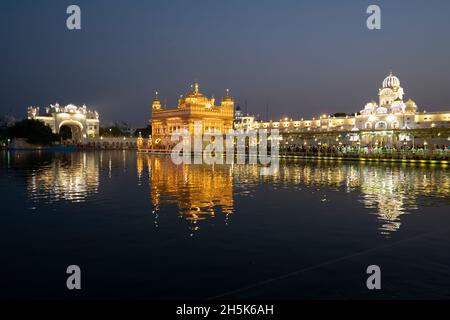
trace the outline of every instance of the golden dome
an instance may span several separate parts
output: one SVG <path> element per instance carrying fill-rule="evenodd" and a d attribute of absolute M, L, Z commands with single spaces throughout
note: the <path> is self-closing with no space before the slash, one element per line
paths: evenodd
<path fill-rule="evenodd" d="M 405 111 L 410 112 L 416 112 L 418 108 L 417 107 L 416 103 L 411 99 L 409 99 L 405 104 L 406 108 L 405 106 Z"/>
<path fill-rule="evenodd" d="M 191 90 L 186 94 L 186 98 L 195 97 L 200 98 L 205 96 L 199 91 L 199 87 L 198 83 L 194 83 L 196 84 L 191 85 Z"/>
<path fill-rule="evenodd" d="M 153 103 L 157 102 L 161 102 L 160 101 L 158 97 L 158 93 L 156 90 L 155 94 L 155 98 L 153 99 Z"/>
<path fill-rule="evenodd" d="M 228 89 L 227 88 L 225 97 L 222 98 L 222 102 L 233 102 L 233 98 L 230 95 L 230 90 Z"/>
<path fill-rule="evenodd" d="M 152 102 L 152 109 L 155 110 L 160 110 L 161 108 L 161 103 L 158 97 L 158 92 L 156 92 L 155 95 L 155 97 Z"/>

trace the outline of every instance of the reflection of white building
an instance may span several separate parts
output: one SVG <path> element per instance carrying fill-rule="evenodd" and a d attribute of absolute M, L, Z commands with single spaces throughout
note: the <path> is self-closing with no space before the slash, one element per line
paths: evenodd
<path fill-rule="evenodd" d="M 86 201 L 87 198 L 98 192 L 99 183 L 100 160 L 95 154 L 85 153 L 68 153 L 60 156 L 53 157 L 51 163 L 34 171 L 32 175 L 28 177 L 28 194 L 31 199 L 37 202 L 43 201 L 47 203 L 51 203 L 60 201 L 81 202 Z"/>
<path fill-rule="evenodd" d="M 42 121 L 52 129 L 53 133 L 59 133 L 61 128 L 65 126 L 70 127 L 72 134 L 72 140 L 76 141 L 80 141 L 84 138 L 98 136 L 99 132 L 99 116 L 97 112 L 89 110 L 84 104 L 81 108 L 71 104 L 65 106 L 61 106 L 57 103 L 54 105 L 50 105 L 45 108 L 45 115 L 39 115 L 40 108 L 32 106 L 28 108 L 28 118 Z"/>

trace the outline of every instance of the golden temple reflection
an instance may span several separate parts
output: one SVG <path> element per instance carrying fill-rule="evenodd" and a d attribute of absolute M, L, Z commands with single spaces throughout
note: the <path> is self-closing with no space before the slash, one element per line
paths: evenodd
<path fill-rule="evenodd" d="M 211 167 L 207 165 L 182 165 L 178 166 L 172 163 L 170 157 L 160 157 L 141 154 L 138 154 L 137 161 L 138 176 L 141 176 L 146 162 L 149 172 L 150 195 L 156 219 L 160 206 L 164 204 L 177 204 L 179 212 L 181 218 L 192 223 L 193 231 L 199 228 L 197 222 L 214 217 L 218 214 L 223 214 L 225 223 L 228 223 L 228 216 L 234 212 L 233 203 L 233 177 L 230 173 L 230 165 L 218 165 Z M 154 225 L 158 226 L 157 218 Z"/>
<path fill-rule="evenodd" d="M 446 201 L 450 190 L 450 176 L 440 174 L 440 168 L 391 165 L 362 164 L 358 163 L 290 161 L 282 162 L 278 174 L 273 176 L 261 176 L 258 165 L 223 165 L 219 166 L 197 165 L 174 165 L 168 156 L 163 157 L 139 154 L 137 162 L 138 176 L 142 175 L 146 163 L 149 170 L 150 194 L 155 216 L 164 204 L 177 203 L 180 215 L 184 220 L 192 222 L 192 230 L 198 230 L 197 222 L 213 217 L 220 212 L 225 215 L 226 222 L 229 215 L 234 212 L 233 194 L 241 196 L 252 196 L 258 184 L 265 183 L 269 184 L 275 189 L 290 189 L 300 192 L 319 193 L 319 201 L 329 201 L 325 190 L 360 193 L 358 202 L 375 215 L 380 222 L 379 230 L 382 235 L 387 237 L 401 227 L 401 216 L 416 211 L 423 198 L 430 197 L 436 200 Z"/>

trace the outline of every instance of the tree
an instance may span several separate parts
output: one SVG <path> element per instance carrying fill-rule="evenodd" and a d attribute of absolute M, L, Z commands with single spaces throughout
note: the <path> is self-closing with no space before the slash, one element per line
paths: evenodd
<path fill-rule="evenodd" d="M 22 138 L 26 139 L 28 143 L 38 145 L 49 145 L 54 141 L 58 139 L 58 135 L 53 134 L 51 128 L 42 122 L 38 120 L 29 119 L 25 119 L 16 123 L 10 127 L 7 128 L 7 135 L 11 138 Z"/>
<path fill-rule="evenodd" d="M 7 126 L 6 122 L 4 118 L 0 118 L 0 141 L 6 140 L 7 138 Z"/>
<path fill-rule="evenodd" d="M 124 131 L 120 130 L 122 129 L 116 125 L 112 126 L 106 127 L 101 127 L 99 128 L 99 132 L 100 136 L 111 137 L 122 137 L 127 135 Z"/>
<path fill-rule="evenodd" d="M 143 137 L 149 137 L 147 136 L 151 135 L 151 127 L 149 124 L 147 127 L 143 128 L 139 128 L 135 129 L 134 134 L 135 137 L 138 137 L 139 135 L 139 134 Z"/>

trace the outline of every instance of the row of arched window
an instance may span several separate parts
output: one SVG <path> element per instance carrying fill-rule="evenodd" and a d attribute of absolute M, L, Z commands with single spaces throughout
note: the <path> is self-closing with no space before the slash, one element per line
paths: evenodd
<path fill-rule="evenodd" d="M 400 127 L 400 125 L 398 121 L 394 121 L 389 124 L 391 125 L 388 125 L 388 123 L 384 121 L 378 121 L 380 122 L 376 122 L 374 126 L 373 123 L 369 122 L 366 122 L 365 127 L 365 129 L 399 129 Z"/>

